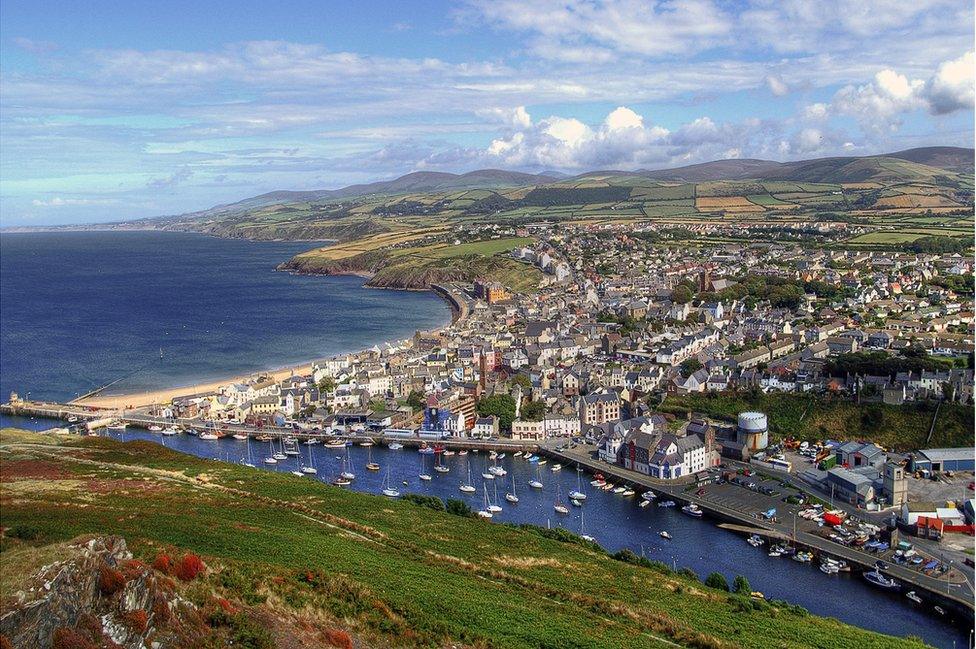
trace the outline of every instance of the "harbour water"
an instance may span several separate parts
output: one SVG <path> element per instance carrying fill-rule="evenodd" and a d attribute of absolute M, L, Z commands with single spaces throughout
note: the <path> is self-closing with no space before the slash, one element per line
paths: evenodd
<path fill-rule="evenodd" d="M 490 462 L 485 452 L 442 458 L 450 472 L 441 474 L 433 470 L 434 455 L 424 455 L 409 447 L 395 451 L 377 444 L 370 451 L 360 446 L 349 447 L 350 466 L 356 477 L 348 489 L 380 495 L 388 470 L 390 483 L 404 494 L 413 493 L 465 500 L 475 511 L 483 507 L 485 487 L 493 503 L 496 497 L 504 511 L 495 514 L 492 521 L 557 526 L 578 534 L 583 532 L 611 551 L 628 548 L 634 552 L 679 568 L 691 568 L 702 578 L 714 570 L 723 573 L 730 583 L 737 574 L 747 577 L 753 589 L 772 599 L 783 599 L 807 608 L 810 612 L 896 636 L 917 635 L 930 645 L 944 648 L 965 647 L 969 637 L 959 628 L 937 617 L 929 607 L 914 605 L 903 597 L 876 590 L 859 578 L 844 574 L 825 576 L 814 564 L 801 564 L 785 558 L 769 558 L 765 548 L 750 548 L 743 536 L 718 528 L 713 521 L 685 516 L 679 508 L 639 507 L 639 495 L 629 498 L 597 489 L 588 484 L 592 477 L 567 467 L 553 473 L 551 461 L 540 467 L 510 454 L 498 462 L 509 474 L 489 481 L 481 477 Z M 290 473 L 300 468 L 299 458 L 291 457 L 272 466 L 262 462 L 270 453 L 269 443 L 239 441 L 229 437 L 214 442 L 183 434 L 167 437 L 135 427 L 122 432 L 105 433 L 117 439 L 155 441 L 172 449 L 205 458 L 237 463 L 249 461 L 259 469 Z M 315 464 L 318 474 L 302 478 L 330 483 L 340 473 L 345 450 L 300 444 L 301 464 Z M 581 485 L 587 496 L 582 508 L 571 507 L 568 516 L 554 512 L 557 483 L 567 506 L 567 494 Z M 48 428 L 60 422 L 8 418 L 8 424 L 37 429 Z M 475 493 L 463 493 L 458 489 L 470 466 Z M 513 477 L 519 502 L 511 505 L 504 498 L 511 489 Z M 382 469 L 370 472 L 365 468 L 368 451 Z M 543 483 L 543 490 L 529 488 L 527 482 L 535 477 Z M 418 479 L 422 464 L 433 479 L 428 482 Z M 670 532 L 670 541 L 659 537 L 662 530 Z"/>
<path fill-rule="evenodd" d="M 418 329 L 433 329 L 450 321 L 449 305 L 432 293 L 364 289 L 362 277 L 307 277 L 274 271 L 276 265 L 316 245 L 312 242 L 253 242 L 182 233 L 154 232 L 66 232 L 0 235 L 0 393 L 5 401 L 10 391 L 31 392 L 31 398 L 64 401 L 121 378 L 108 392 L 124 393 L 187 385 L 303 362 L 411 336 Z"/>

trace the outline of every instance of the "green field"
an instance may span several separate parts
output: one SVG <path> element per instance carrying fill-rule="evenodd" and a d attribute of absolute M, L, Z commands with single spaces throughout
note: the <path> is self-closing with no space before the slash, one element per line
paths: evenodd
<path fill-rule="evenodd" d="M 313 632 L 328 627 L 345 629 L 367 646 L 612 648 L 645 647 L 822 647 L 826 649 L 920 647 L 922 642 L 892 638 L 813 616 L 790 605 L 752 600 L 708 587 L 661 564 L 636 565 L 618 559 L 564 531 L 526 530 L 454 515 L 406 502 L 344 491 L 312 480 L 189 457 L 148 442 L 121 443 L 97 438 L 74 439 L 61 446 L 34 444 L 36 434 L 0 435 L 0 466 L 5 477 L 0 486 L 0 523 L 20 536 L 6 535 L 1 545 L 9 587 L 10 573 L 43 563 L 46 548 L 84 534 L 123 535 L 138 558 L 149 564 L 160 551 L 174 556 L 187 551 L 198 553 L 209 567 L 200 581 L 180 587 L 180 594 L 203 608 L 220 596 L 252 618 L 271 615 Z"/>

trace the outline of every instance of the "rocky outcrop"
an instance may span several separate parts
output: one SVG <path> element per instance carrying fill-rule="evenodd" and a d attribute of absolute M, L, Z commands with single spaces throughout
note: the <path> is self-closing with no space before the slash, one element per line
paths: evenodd
<path fill-rule="evenodd" d="M 180 628 L 180 617 L 195 617 L 194 607 L 176 594 L 171 580 L 133 559 L 121 537 L 96 537 L 72 545 L 71 558 L 42 568 L 5 608 L 0 620 L 0 633 L 14 648 L 44 648 L 56 646 L 118 646 L 128 648 L 180 646 L 174 630 Z"/>

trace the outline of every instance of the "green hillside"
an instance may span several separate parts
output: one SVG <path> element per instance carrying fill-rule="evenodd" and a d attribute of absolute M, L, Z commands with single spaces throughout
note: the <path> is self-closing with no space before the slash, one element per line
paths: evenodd
<path fill-rule="evenodd" d="M 38 434 L 0 431 L 0 522 L 7 531 L 2 542 L 4 603 L 12 606 L 15 587 L 64 546 L 55 545 L 83 535 L 120 535 L 142 563 L 129 568 L 161 570 L 158 556 L 200 555 L 207 568 L 197 577 L 173 581 L 179 595 L 198 606 L 198 646 L 280 647 L 279 629 L 302 630 L 304 646 L 325 646 L 343 633 L 351 646 L 389 647 L 440 646 L 495 647 L 822 647 L 831 649 L 922 646 L 921 642 L 892 638 L 814 616 L 788 604 L 756 600 L 705 587 L 698 580 L 626 554 L 615 558 L 570 533 L 521 529 L 460 516 L 409 502 L 354 493 L 303 478 L 197 459 L 145 442 L 120 443 L 100 438 L 67 439 L 55 444 Z M 70 611 L 57 624 L 71 625 Z M 256 626 L 248 620 L 269 620 L 267 626 Z M 160 624 L 154 608 L 148 623 Z"/>

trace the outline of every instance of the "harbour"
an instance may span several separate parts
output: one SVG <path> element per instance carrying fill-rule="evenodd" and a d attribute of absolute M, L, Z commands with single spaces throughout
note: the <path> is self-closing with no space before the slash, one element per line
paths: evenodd
<path fill-rule="evenodd" d="M 573 533 L 589 535 L 611 552 L 624 549 L 679 569 L 687 566 L 702 578 L 716 570 L 730 578 L 741 574 L 768 599 L 784 599 L 819 615 L 828 616 L 893 635 L 924 634 L 925 642 L 940 647 L 963 646 L 967 640 L 963 626 L 933 613 L 930 600 L 923 605 L 874 587 L 853 572 L 825 576 L 812 564 L 768 557 L 766 548 L 752 548 L 747 542 L 745 529 L 766 529 L 769 534 L 778 533 L 731 511 L 728 520 L 738 520 L 743 529 L 725 530 L 714 523 L 722 520 L 715 506 L 702 502 L 705 518 L 688 516 L 678 507 L 639 506 L 641 490 L 631 497 L 592 487 L 590 471 L 579 474 L 572 468 L 581 462 L 560 451 L 541 449 L 538 456 L 546 455 L 543 466 L 513 455 L 521 450 L 498 448 L 498 464 L 507 474 L 489 481 L 481 477 L 495 462 L 488 459 L 489 448 L 499 442 L 481 441 L 478 451 L 448 441 L 443 444 L 455 454 L 437 457 L 447 472 L 434 472 L 435 454 L 417 453 L 409 440 L 395 440 L 403 448 L 393 451 L 376 435 L 372 447 L 361 446 L 362 436 L 349 448 L 328 448 L 323 444 L 298 443 L 299 454 L 267 466 L 263 461 L 269 454 L 269 443 L 234 439 L 231 435 L 217 441 L 184 434 L 166 436 L 132 425 L 123 431 L 100 429 L 115 439 L 151 441 L 185 453 L 226 462 L 255 464 L 256 468 L 286 473 L 299 472 L 302 466 L 314 465 L 317 473 L 300 478 L 331 482 L 341 472 L 347 451 L 353 479 L 346 488 L 379 495 L 386 484 L 393 484 L 402 495 L 413 493 L 463 500 L 476 511 L 483 507 L 486 488 L 489 500 L 503 508 L 493 514 L 493 522 L 561 527 Z M 570 506 L 566 515 L 554 511 L 557 488 L 564 496 L 580 488 L 586 495 L 581 507 Z M 661 502 L 669 498 L 684 504 L 688 499 L 681 489 L 651 485 Z M 607 467 L 594 466 L 613 484 L 642 484 Z M 55 421 L 10 419 L 5 423 L 36 428 L 47 428 Z M 476 492 L 466 493 L 458 487 L 466 481 L 469 466 Z M 504 500 L 514 481 L 517 505 Z M 365 469 L 368 455 L 381 467 L 377 472 Z M 527 486 L 534 478 L 542 482 L 541 490 Z M 432 477 L 428 482 L 417 477 L 425 470 Z M 661 531 L 667 531 L 671 539 L 661 537 Z M 551 470 L 559 462 L 561 470 Z"/>

